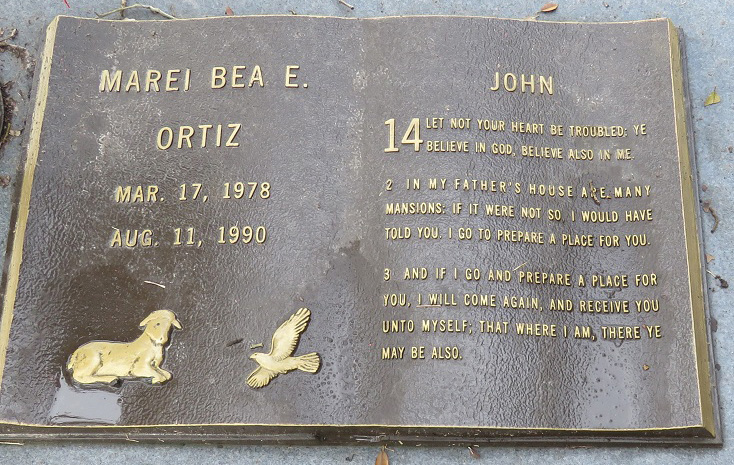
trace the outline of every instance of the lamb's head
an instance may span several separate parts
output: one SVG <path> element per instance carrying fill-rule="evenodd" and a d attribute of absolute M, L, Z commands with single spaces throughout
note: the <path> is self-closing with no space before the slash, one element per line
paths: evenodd
<path fill-rule="evenodd" d="M 169 337 L 171 326 L 177 329 L 183 329 L 180 323 L 173 312 L 169 310 L 156 310 L 150 314 L 141 322 L 139 326 L 144 329 L 144 332 L 154 343 L 162 345 L 166 343 Z"/>

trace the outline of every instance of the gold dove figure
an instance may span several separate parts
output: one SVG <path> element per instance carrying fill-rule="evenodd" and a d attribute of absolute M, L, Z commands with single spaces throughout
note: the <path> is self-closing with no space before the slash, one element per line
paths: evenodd
<path fill-rule="evenodd" d="M 269 384 L 271 380 L 280 375 L 297 369 L 309 373 L 314 373 L 319 369 L 321 362 L 320 356 L 315 352 L 299 356 L 292 356 L 299 341 L 300 335 L 305 331 L 310 319 L 310 311 L 306 308 L 301 308 L 279 327 L 272 336 L 271 349 L 269 353 L 254 353 L 249 357 L 260 365 L 250 374 L 246 383 L 253 388 L 260 388 Z"/>

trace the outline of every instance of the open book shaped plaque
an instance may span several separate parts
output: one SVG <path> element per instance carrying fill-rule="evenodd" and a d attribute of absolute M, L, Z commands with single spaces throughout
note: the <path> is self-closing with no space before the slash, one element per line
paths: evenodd
<path fill-rule="evenodd" d="M 400 17 L 365 19 L 289 16 L 258 16 L 166 21 L 112 21 L 59 17 L 50 25 L 38 74 L 33 121 L 6 265 L 1 333 L 0 433 L 6 439 L 62 438 L 270 442 L 402 441 L 415 443 L 578 442 L 721 443 L 703 283 L 694 160 L 689 141 L 679 31 L 667 20 L 596 24 L 540 22 L 471 17 Z"/>

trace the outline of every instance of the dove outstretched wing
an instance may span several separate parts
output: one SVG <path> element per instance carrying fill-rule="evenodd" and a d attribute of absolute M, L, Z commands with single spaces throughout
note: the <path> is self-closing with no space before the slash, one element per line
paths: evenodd
<path fill-rule="evenodd" d="M 299 341 L 301 335 L 305 330 L 310 319 L 310 311 L 306 308 L 301 308 L 295 313 L 275 331 L 272 338 L 270 356 L 277 361 L 281 361 L 292 355 Z"/>
<path fill-rule="evenodd" d="M 264 387 L 278 374 L 270 370 L 260 367 L 252 372 L 247 379 L 247 384 L 254 388 L 259 388 Z"/>

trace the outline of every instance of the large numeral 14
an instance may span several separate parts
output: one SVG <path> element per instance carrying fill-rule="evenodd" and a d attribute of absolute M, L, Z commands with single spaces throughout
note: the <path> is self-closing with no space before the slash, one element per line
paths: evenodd
<path fill-rule="evenodd" d="M 420 118 L 412 118 L 410 124 L 404 134 L 401 141 L 402 144 L 412 144 L 417 153 L 420 149 L 420 145 L 424 142 L 420 137 Z M 391 118 L 384 123 L 388 128 L 388 147 L 384 149 L 384 152 L 397 152 L 400 150 L 396 145 L 396 136 L 395 119 Z"/>

